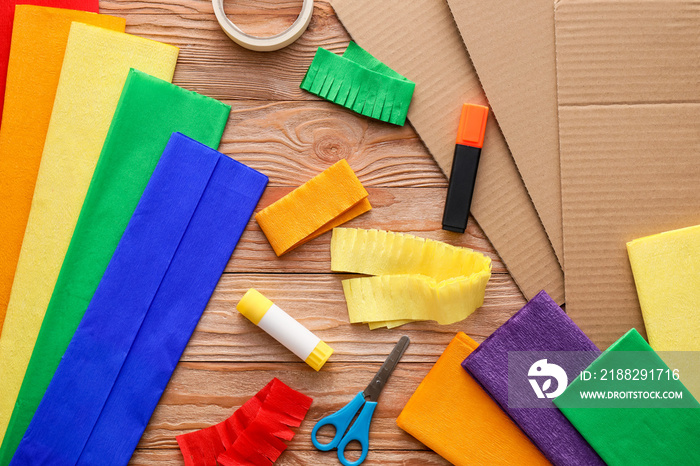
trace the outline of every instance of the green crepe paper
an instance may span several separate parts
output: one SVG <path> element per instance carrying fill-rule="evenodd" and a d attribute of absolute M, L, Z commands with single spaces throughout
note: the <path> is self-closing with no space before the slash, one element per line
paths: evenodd
<path fill-rule="evenodd" d="M 342 57 L 322 48 L 319 48 L 301 84 L 300 88 L 361 114 L 367 116 L 397 125 L 404 125 L 407 113 L 415 87 L 415 83 L 402 76 L 375 58 L 355 43 L 351 41 Z"/>
<path fill-rule="evenodd" d="M 36 342 L 0 452 L 0 465 L 7 465 L 13 456 L 92 297 L 162 153 L 173 132 L 181 132 L 214 149 L 218 147 L 231 107 L 218 101 L 181 88 L 136 70 L 131 69 L 127 79 L 89 188 Z"/>
<path fill-rule="evenodd" d="M 608 465 L 673 465 L 700 464 L 700 405 L 680 381 L 674 381 L 663 389 L 683 392 L 683 405 L 695 407 L 657 408 L 628 407 L 624 408 L 583 408 L 570 406 L 581 405 L 579 391 L 600 388 L 600 383 L 594 388 L 581 381 L 579 375 L 554 402 L 561 411 Z M 640 352 L 654 351 L 635 329 L 631 329 L 591 364 L 586 370 L 600 375 L 603 368 L 609 370 L 617 367 L 610 353 L 623 351 Z M 652 369 L 652 360 L 654 369 L 661 369 L 665 372 L 669 368 L 657 354 L 639 359 L 644 361 L 643 368 Z M 615 382 L 607 382 L 612 391 L 621 386 Z M 654 390 L 650 385 L 636 388 Z"/>

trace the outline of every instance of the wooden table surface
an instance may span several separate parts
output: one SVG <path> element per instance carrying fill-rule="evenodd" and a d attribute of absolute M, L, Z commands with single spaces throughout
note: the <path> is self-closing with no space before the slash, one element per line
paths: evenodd
<path fill-rule="evenodd" d="M 409 335 L 412 343 L 382 394 L 371 429 L 371 446 L 366 465 L 442 465 L 448 463 L 397 427 L 395 421 L 401 409 L 457 331 L 464 331 L 480 343 L 526 302 L 484 234 L 471 217 L 467 233 L 461 235 L 440 230 L 447 180 L 410 125 L 399 127 L 362 117 L 299 89 L 299 85 L 319 45 L 340 54 L 350 39 L 328 1 L 315 1 L 314 15 L 306 33 L 295 43 L 279 52 L 257 53 L 243 49 L 225 36 L 215 19 L 210 0 L 101 0 L 101 12 L 127 18 L 127 32 L 181 47 L 174 83 L 233 106 L 220 151 L 268 175 L 271 180 L 258 208 L 265 207 L 343 157 L 347 160 L 369 192 L 373 210 L 347 223 L 346 227 L 375 228 L 409 233 L 479 250 L 493 258 L 493 273 L 483 306 L 463 322 L 443 327 L 431 322 L 410 324 L 396 329 L 370 331 L 366 325 L 350 325 L 340 280 L 348 276 L 330 272 L 329 233 L 277 259 L 255 220 L 249 223 L 158 406 L 130 464 L 183 464 L 174 436 L 220 422 L 275 377 L 314 399 L 313 407 L 276 465 L 339 464 L 334 452 L 320 453 L 311 444 L 310 431 L 317 420 L 342 406 L 365 387 L 401 335 Z M 248 288 L 255 287 L 336 349 L 330 360 L 318 374 L 234 310 L 237 302 Z M 261 35 L 278 33 L 290 26 L 301 9 L 301 0 L 226 0 L 226 10 L 233 21 L 248 32 Z"/>

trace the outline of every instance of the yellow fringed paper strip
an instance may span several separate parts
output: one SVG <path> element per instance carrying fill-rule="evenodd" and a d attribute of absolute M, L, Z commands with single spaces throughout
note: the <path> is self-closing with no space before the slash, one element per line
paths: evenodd
<path fill-rule="evenodd" d="M 0 339 L 0 437 L 4 436 L 21 383 L 84 199 L 129 70 L 135 68 L 164 80 L 171 81 L 179 49 L 175 47 L 123 33 L 74 22 L 71 26 L 51 117 L 47 133 L 30 212 L 8 305 L 6 318 Z"/>
<path fill-rule="evenodd" d="M 456 247 L 440 242 L 404 234 L 377 230 L 334 228 L 331 243 L 331 270 L 338 272 L 360 273 L 376 276 L 344 280 L 343 286 L 351 323 L 369 323 L 371 329 L 382 327 L 393 328 L 415 320 L 433 320 L 444 325 L 463 320 L 483 304 L 485 288 L 491 274 L 491 259 L 468 248 Z"/>
<path fill-rule="evenodd" d="M 656 351 L 700 351 L 700 340 L 697 333 L 700 328 L 700 225 L 666 232 L 638 239 L 627 243 L 627 248 L 650 346 Z"/>
<path fill-rule="evenodd" d="M 367 198 L 368 194 L 345 159 L 341 160 L 285 196 L 256 214 L 255 218 L 266 236 L 277 256 L 279 256 L 370 210 L 371 206 Z"/>

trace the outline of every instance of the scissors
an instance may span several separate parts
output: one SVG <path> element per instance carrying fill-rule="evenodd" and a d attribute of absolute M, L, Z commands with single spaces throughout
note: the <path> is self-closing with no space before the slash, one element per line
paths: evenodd
<path fill-rule="evenodd" d="M 365 390 L 360 392 L 345 406 L 336 412 L 319 420 L 315 425 L 312 431 L 312 443 L 319 451 L 329 451 L 336 448 L 339 461 L 343 466 L 358 466 L 367 458 L 369 444 L 369 429 L 373 414 L 377 405 L 377 400 L 383 388 L 411 341 L 407 336 L 402 336 L 390 354 Z M 351 441 L 359 441 L 362 451 L 360 458 L 354 462 L 348 461 L 345 457 L 345 449 Z M 320 443 L 317 438 L 318 429 L 326 425 L 331 425 L 335 427 L 336 431 L 334 438 L 327 444 Z M 350 425 L 357 414 L 357 418 L 351 428 Z"/>

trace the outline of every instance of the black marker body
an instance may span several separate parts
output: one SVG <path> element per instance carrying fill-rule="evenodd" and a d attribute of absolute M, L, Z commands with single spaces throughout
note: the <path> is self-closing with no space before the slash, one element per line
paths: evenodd
<path fill-rule="evenodd" d="M 455 150 L 442 223 L 444 230 L 461 233 L 465 232 L 474 190 L 481 148 L 457 144 Z"/>

